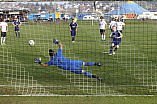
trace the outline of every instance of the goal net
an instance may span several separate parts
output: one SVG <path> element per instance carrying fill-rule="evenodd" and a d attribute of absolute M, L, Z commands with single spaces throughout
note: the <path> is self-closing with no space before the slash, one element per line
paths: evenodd
<path fill-rule="evenodd" d="M 6 22 L 8 25 L 8 31 L 4 42 L 4 38 L 1 34 L 1 38 L 0 55 L 0 95 L 15 95 L 22 96 L 26 95 L 43 96 L 89 96 L 132 95 L 156 95 L 157 89 L 157 63 L 156 59 L 157 45 L 157 20 L 157 9 L 155 5 L 157 5 L 157 1 L 78 1 L 49 1 L 41 0 L 39 1 L 16 1 L 12 2 L 8 1 L 4 2 L 0 2 L 1 10 L 0 9 L 1 24 L 1 28 L 3 24 L 2 22 Z M 84 62 L 104 63 L 102 66 L 80 66 L 81 69 L 94 75 L 97 75 L 104 80 L 100 81 L 95 78 L 92 78 L 82 74 L 77 74 L 60 68 L 53 65 L 47 67 L 43 67 L 34 60 L 36 58 L 40 59 L 42 63 L 47 63 L 51 58 L 49 55 L 49 49 L 53 49 L 55 53 L 59 50 L 59 46 L 53 43 L 54 38 L 58 40 L 63 46 L 63 50 L 62 54 L 66 59 L 77 60 L 81 60 Z M 123 36 L 120 43 L 112 47 L 112 43 L 113 44 L 112 38 L 109 37 L 111 33 L 114 34 L 114 32 L 111 32 L 110 25 L 111 21 L 119 22 L 118 18 L 123 23 L 122 32 Z M 73 18 L 78 26 L 76 33 L 75 39 L 73 40 L 70 32 L 69 25 L 72 21 Z M 102 38 L 99 24 L 101 25 L 102 21 L 106 22 L 105 29 L 102 34 L 105 33 L 105 37 Z M 29 40 L 33 40 L 35 43 L 33 47 L 29 45 Z M 109 55 L 111 48 L 113 48 L 114 54 Z M 18 29 L 15 30 L 16 24 L 20 25 Z M 107 44 L 111 38 L 111 42 L 107 45 Z M 99 19 L 102 15 L 103 20 Z M 21 22 L 19 24 L 15 22 L 17 21 Z"/>

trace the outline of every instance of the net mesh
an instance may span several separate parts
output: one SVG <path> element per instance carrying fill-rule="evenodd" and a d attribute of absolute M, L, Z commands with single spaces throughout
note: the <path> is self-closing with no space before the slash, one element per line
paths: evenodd
<path fill-rule="evenodd" d="M 110 40 L 109 36 L 111 33 L 107 26 L 105 33 L 106 41 L 102 41 L 101 38 L 99 26 L 99 17 L 103 15 L 108 26 L 111 15 L 108 12 L 118 8 L 129 2 L 123 1 L 99 1 L 95 2 L 95 8 L 93 7 L 94 1 L 39 1 L 30 2 L 26 1 L 10 2 L 4 1 L 6 2 L 0 2 L 0 4 L 4 9 L 1 10 L 1 18 L 6 17 L 9 28 L 6 39 L 6 45 L 0 45 L 0 95 L 40 95 L 49 96 L 55 95 L 59 96 L 66 95 L 82 95 L 80 96 L 89 95 L 95 96 L 118 95 L 155 95 L 157 91 L 156 75 L 157 65 L 156 59 L 157 33 L 156 29 L 157 27 L 157 23 L 156 19 L 143 18 L 139 19 L 124 19 L 125 26 L 123 30 L 123 35 L 121 44 L 115 55 L 109 55 L 111 43 L 110 45 L 105 44 Z M 103 83 L 94 78 L 90 78 L 84 75 L 76 74 L 67 70 L 64 70 L 55 66 L 51 66 L 44 68 L 34 62 L 34 57 L 41 58 L 42 63 L 46 63 L 51 59 L 49 56 L 49 49 L 53 49 L 56 53 L 59 47 L 52 42 L 55 37 L 63 46 L 63 56 L 68 59 L 77 60 L 81 60 L 84 62 L 90 62 L 103 63 L 103 66 L 81 66 L 82 69 L 95 75 L 99 75 L 103 80 Z M 61 16 L 66 13 L 73 18 L 77 18 L 78 30 L 76 33 L 75 43 L 72 43 L 70 31 L 68 27 L 71 22 L 71 19 L 65 19 Z M 128 3 L 134 3 L 150 11 L 156 10 L 154 6 L 157 2 L 155 1 L 137 1 Z M 20 30 L 20 38 L 16 37 L 12 23 L 14 18 L 20 18 L 21 23 Z M 34 40 L 35 44 L 34 46 L 29 46 L 28 41 L 30 40 Z M 119 10 L 116 15 L 121 15 Z M 88 19 L 82 18 L 86 15 Z M 47 11 L 45 13 L 41 10 Z M 57 15 L 61 18 L 59 20 Z M 133 10 L 136 7 L 132 7 Z"/>

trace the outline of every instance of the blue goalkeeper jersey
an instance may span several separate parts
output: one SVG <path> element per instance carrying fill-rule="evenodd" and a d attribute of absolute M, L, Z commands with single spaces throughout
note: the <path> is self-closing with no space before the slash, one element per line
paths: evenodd
<path fill-rule="evenodd" d="M 83 62 L 79 60 L 75 60 L 67 59 L 62 55 L 62 51 L 63 51 L 60 47 L 57 52 L 53 58 L 49 61 L 47 63 L 48 66 L 53 65 L 54 65 L 65 70 L 69 67 L 74 67 L 75 66 L 80 67 L 78 66 L 83 66 Z"/>

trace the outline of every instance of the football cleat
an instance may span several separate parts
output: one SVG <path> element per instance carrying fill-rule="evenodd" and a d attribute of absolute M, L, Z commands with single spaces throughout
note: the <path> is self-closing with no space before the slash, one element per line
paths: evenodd
<path fill-rule="evenodd" d="M 115 51 L 112 53 L 115 54 Z"/>
<path fill-rule="evenodd" d="M 112 53 L 108 54 L 111 55 L 112 55 Z"/>
<path fill-rule="evenodd" d="M 102 66 L 104 64 L 102 63 L 96 63 L 97 66 Z"/>
<path fill-rule="evenodd" d="M 103 81 L 103 79 L 97 75 L 94 76 L 98 79 L 96 80 Z"/>

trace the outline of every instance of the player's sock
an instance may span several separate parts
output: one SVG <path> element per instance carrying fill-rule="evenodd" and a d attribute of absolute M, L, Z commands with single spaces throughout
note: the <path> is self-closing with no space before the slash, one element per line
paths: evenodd
<path fill-rule="evenodd" d="M 72 37 L 72 41 L 74 41 L 75 37 Z"/>
<path fill-rule="evenodd" d="M 1 45 L 3 42 L 3 37 L 1 37 Z"/>
<path fill-rule="evenodd" d="M 110 53 L 112 53 L 113 47 L 112 45 L 110 48 Z"/>
<path fill-rule="evenodd" d="M 16 36 L 17 38 L 17 32 L 15 32 Z"/>
<path fill-rule="evenodd" d="M 19 38 L 20 36 L 20 32 L 18 32 Z"/>
<path fill-rule="evenodd" d="M 84 75 L 85 75 L 91 78 L 94 78 L 92 74 L 88 72 L 84 71 L 83 74 Z"/>
<path fill-rule="evenodd" d="M 101 35 L 102 41 L 103 39 L 103 35 Z"/>
<path fill-rule="evenodd" d="M 5 36 L 3 39 L 3 43 L 5 43 Z"/>
<path fill-rule="evenodd" d="M 105 35 L 103 35 L 103 40 L 105 40 Z"/>
<path fill-rule="evenodd" d="M 95 62 L 85 62 L 85 66 L 91 66 L 95 65 Z"/>
<path fill-rule="evenodd" d="M 117 49 L 116 47 L 114 51 L 118 50 Z"/>

